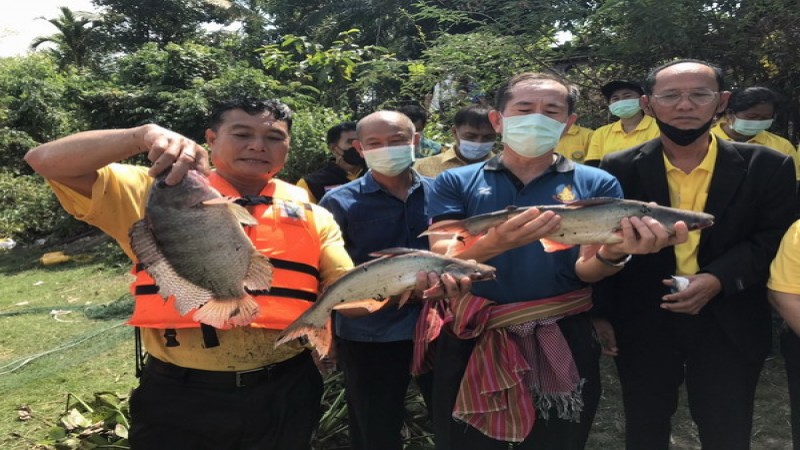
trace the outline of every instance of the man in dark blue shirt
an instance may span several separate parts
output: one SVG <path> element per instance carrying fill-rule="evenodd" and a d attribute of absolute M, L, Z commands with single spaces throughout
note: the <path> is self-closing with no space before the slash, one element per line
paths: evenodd
<path fill-rule="evenodd" d="M 379 111 L 367 116 L 357 123 L 357 139 L 352 143 L 366 161 L 369 170 L 363 177 L 335 189 L 324 196 L 320 205 L 331 211 L 342 231 L 346 248 L 355 264 L 369 261 L 371 252 L 393 247 L 428 249 L 428 239 L 417 237 L 427 228 L 427 194 L 434 180 L 421 176 L 412 169 L 414 147 L 419 139 L 412 122 L 404 114 L 388 111 Z M 350 426 L 351 445 L 354 450 L 384 449 L 391 450 L 402 448 L 400 432 L 404 415 L 404 401 L 410 378 L 410 365 L 413 349 L 413 333 L 420 309 L 419 305 L 408 304 L 401 308 L 389 307 L 365 317 L 349 318 L 337 313 L 335 323 L 339 363 L 344 371 Z M 423 390 L 430 384 L 419 380 Z"/>

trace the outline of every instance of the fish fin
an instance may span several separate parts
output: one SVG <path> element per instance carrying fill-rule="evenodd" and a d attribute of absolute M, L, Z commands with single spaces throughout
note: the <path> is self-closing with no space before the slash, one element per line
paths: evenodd
<path fill-rule="evenodd" d="M 421 251 L 419 249 L 415 249 L 400 247 L 395 247 L 393 248 L 389 248 L 369 253 L 369 256 L 376 257 L 389 257 L 402 255 Z"/>
<path fill-rule="evenodd" d="M 236 203 L 231 202 L 226 205 L 228 208 L 234 215 L 240 224 L 253 226 L 258 224 L 257 219 L 244 207 Z"/>
<path fill-rule="evenodd" d="M 582 199 L 578 200 L 563 202 L 563 204 L 569 207 L 582 207 L 602 205 L 612 203 L 617 203 L 620 199 L 612 197 L 596 197 L 594 198 Z"/>
<path fill-rule="evenodd" d="M 376 300 L 378 299 L 363 299 L 361 300 L 349 301 L 337 304 L 331 309 L 336 310 L 363 309 L 369 311 L 369 313 L 373 313 L 381 309 L 390 299 Z"/>
<path fill-rule="evenodd" d="M 245 287 L 251 290 L 266 290 L 270 289 L 273 275 L 273 267 L 268 258 L 254 250 L 247 273 L 244 279 L 244 283 Z"/>
<path fill-rule="evenodd" d="M 420 237 L 441 234 L 460 234 L 467 233 L 462 220 L 456 220 L 454 221 L 445 221 L 434 223 L 428 226 L 428 228 L 417 237 Z"/>
<path fill-rule="evenodd" d="M 441 294 L 443 291 L 443 286 L 441 282 L 440 281 L 435 284 L 424 291 L 423 292 L 423 299 L 426 299 L 430 297 L 434 294 Z"/>
<path fill-rule="evenodd" d="M 218 328 L 226 328 L 230 326 L 244 326 L 249 324 L 255 319 L 259 312 L 260 308 L 253 298 L 249 294 L 237 299 L 211 299 L 195 312 L 192 318 L 196 321 L 202 323 Z"/>
<path fill-rule="evenodd" d="M 413 290 L 409 290 L 404 292 L 400 295 L 397 308 L 399 309 L 405 305 L 413 293 Z"/>
<path fill-rule="evenodd" d="M 134 224 L 130 231 L 131 246 L 138 261 L 143 266 L 145 271 L 154 279 L 159 288 L 159 295 L 166 300 L 171 296 L 175 296 L 175 307 L 182 316 L 193 309 L 201 306 L 213 298 L 211 291 L 198 286 L 181 277 L 173 268 L 159 249 L 156 241 L 145 220 L 140 220 Z"/>
<path fill-rule="evenodd" d="M 202 205 L 206 206 L 221 205 L 235 204 L 233 198 L 220 196 L 221 197 L 215 197 L 211 199 L 203 201 Z"/>
<path fill-rule="evenodd" d="M 295 339 L 306 338 L 310 346 L 316 350 L 320 357 L 325 357 L 329 354 L 332 344 L 333 337 L 330 317 L 327 321 L 325 325 L 321 327 L 316 327 L 306 321 L 305 313 L 279 333 L 274 345 L 275 348 L 288 342 Z"/>
<path fill-rule="evenodd" d="M 568 249 L 574 247 L 574 245 L 566 244 L 555 241 L 548 239 L 544 238 L 539 240 L 544 248 L 544 252 L 551 253 Z"/>

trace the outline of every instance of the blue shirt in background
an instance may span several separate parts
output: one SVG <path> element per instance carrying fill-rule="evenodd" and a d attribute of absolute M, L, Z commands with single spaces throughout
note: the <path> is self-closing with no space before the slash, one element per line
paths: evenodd
<path fill-rule="evenodd" d="M 577 164 L 558 154 L 555 163 L 539 177 L 524 185 L 502 165 L 502 155 L 483 163 L 479 163 L 445 171 L 437 177 L 429 201 L 429 212 L 434 222 L 449 219 L 460 219 L 503 209 L 511 205 L 520 206 L 546 205 L 597 197 L 622 197 L 622 190 L 617 180 L 606 172 L 596 168 Z M 539 241 L 508 251 L 485 262 L 497 268 L 495 280 L 474 283 L 472 293 L 502 304 L 540 299 L 562 294 L 586 286 L 575 274 L 574 266 L 579 254 L 579 247 L 547 254 Z"/>
<path fill-rule="evenodd" d="M 363 177 L 329 191 L 318 204 L 330 211 L 341 228 L 346 249 L 356 265 L 375 258 L 368 256 L 371 252 L 396 247 L 428 249 L 428 237 L 417 237 L 428 227 L 427 200 L 434 180 L 421 176 L 412 170 L 413 182 L 405 202 L 385 191 L 377 184 L 370 171 Z M 336 335 L 345 339 L 366 342 L 388 342 L 411 339 L 421 305 L 408 304 L 399 309 L 390 307 L 364 317 L 352 319 L 335 314 Z"/>

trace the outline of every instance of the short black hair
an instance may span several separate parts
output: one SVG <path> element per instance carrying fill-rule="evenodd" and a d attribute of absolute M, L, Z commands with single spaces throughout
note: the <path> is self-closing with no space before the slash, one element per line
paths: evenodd
<path fill-rule="evenodd" d="M 416 122 L 421 121 L 423 128 L 427 123 L 428 115 L 424 108 L 418 105 L 411 104 L 398 107 L 396 111 L 401 113 L 405 115 L 410 118 L 412 122 Z"/>
<path fill-rule="evenodd" d="M 483 106 L 477 105 L 473 105 L 459 109 L 456 113 L 453 120 L 455 128 L 464 125 L 468 125 L 477 128 L 487 125 L 491 127 L 491 123 L 489 119 L 489 109 Z"/>
<path fill-rule="evenodd" d="M 336 125 L 328 129 L 326 139 L 327 144 L 330 145 L 338 142 L 341 136 L 345 132 L 352 131 L 356 131 L 356 122 L 348 121 Z"/>
<path fill-rule="evenodd" d="M 221 101 L 213 105 L 210 114 L 208 126 L 211 129 L 216 131 L 219 126 L 223 121 L 223 117 L 226 112 L 237 109 L 241 109 L 251 116 L 265 112 L 269 112 L 277 121 L 283 121 L 287 123 L 287 129 L 291 132 L 293 113 L 291 109 L 285 104 L 276 99 L 265 99 L 250 97 L 241 97 Z"/>
<path fill-rule="evenodd" d="M 572 114 L 575 110 L 579 94 L 578 88 L 562 77 L 544 73 L 527 72 L 513 76 L 499 88 L 495 96 L 495 108 L 502 113 L 511 96 L 510 92 L 512 88 L 521 83 L 528 82 L 554 81 L 564 86 L 567 90 L 567 98 L 568 114 Z"/>
<path fill-rule="evenodd" d="M 727 110 L 735 113 L 747 110 L 757 105 L 764 103 L 771 104 L 776 110 L 781 100 L 775 92 L 768 88 L 764 87 L 749 87 L 747 88 L 738 90 L 733 92 L 728 101 Z"/>
<path fill-rule="evenodd" d="M 707 66 L 714 71 L 716 80 L 718 85 L 718 91 L 723 91 L 725 88 L 725 84 L 723 72 L 721 68 L 711 63 L 696 59 L 679 59 L 665 63 L 652 69 L 649 73 L 646 79 L 643 87 L 646 95 L 652 95 L 653 89 L 655 85 L 657 73 L 667 68 L 678 64 L 687 63 L 695 63 Z"/>
<path fill-rule="evenodd" d="M 608 102 L 615 92 L 621 89 L 629 89 L 637 92 L 640 96 L 645 94 L 641 86 L 638 82 L 625 80 L 615 80 L 606 84 L 601 87 L 601 92 Z"/>

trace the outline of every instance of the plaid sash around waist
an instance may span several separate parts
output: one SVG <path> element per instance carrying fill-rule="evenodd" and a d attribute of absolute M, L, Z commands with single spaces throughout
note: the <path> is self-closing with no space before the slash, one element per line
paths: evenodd
<path fill-rule="evenodd" d="M 462 339 L 478 339 L 462 379 L 453 412 L 453 417 L 470 425 L 493 439 L 511 442 L 522 442 L 532 430 L 536 417 L 533 395 L 544 400 L 542 404 L 549 405 L 561 397 L 577 397 L 577 402 L 565 415 L 573 418 L 580 413 L 580 379 L 570 349 L 557 324 L 558 319 L 591 309 L 591 288 L 585 288 L 554 297 L 526 302 L 499 305 L 487 299 L 470 295 L 451 301 L 449 310 L 439 322 L 439 326 L 450 323 L 453 334 Z M 439 334 L 427 331 L 426 338 Z M 431 305 L 430 309 L 436 311 L 437 305 Z"/>

